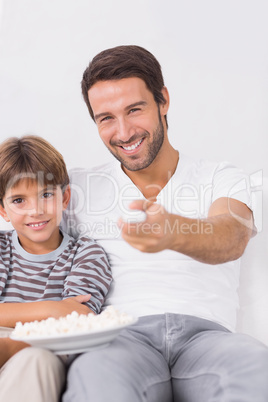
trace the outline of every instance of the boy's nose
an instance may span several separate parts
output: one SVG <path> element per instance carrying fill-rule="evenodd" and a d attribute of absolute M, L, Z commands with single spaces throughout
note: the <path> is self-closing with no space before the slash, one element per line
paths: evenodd
<path fill-rule="evenodd" d="M 29 209 L 28 212 L 29 215 L 32 216 L 42 215 L 44 212 L 43 206 L 41 202 L 37 200 L 31 204 Z"/>

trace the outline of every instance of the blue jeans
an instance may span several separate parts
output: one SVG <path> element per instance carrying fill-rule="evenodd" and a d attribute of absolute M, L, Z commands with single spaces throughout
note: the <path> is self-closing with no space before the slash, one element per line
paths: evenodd
<path fill-rule="evenodd" d="M 268 348 L 261 343 L 246 335 L 230 333 L 226 328 L 210 321 L 190 316 L 175 314 L 160 315 L 148 316 L 140 318 L 137 323 L 126 329 L 108 347 L 79 355 L 71 364 L 68 372 L 67 389 L 63 396 L 63 402 L 200 402 L 268 402 Z"/>

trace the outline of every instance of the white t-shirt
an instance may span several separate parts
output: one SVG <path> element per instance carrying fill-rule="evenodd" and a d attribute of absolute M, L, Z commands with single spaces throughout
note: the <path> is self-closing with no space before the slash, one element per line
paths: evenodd
<path fill-rule="evenodd" d="M 178 252 L 167 250 L 156 253 L 143 253 L 132 247 L 122 239 L 117 224 L 119 217 L 128 211 L 127 205 L 134 199 L 144 199 L 139 190 L 122 170 L 120 163 L 115 161 L 91 170 L 81 169 L 73 169 L 70 173 L 72 193 L 71 202 L 64 218 L 63 227 L 71 236 L 86 234 L 97 240 L 107 253 L 112 268 L 113 282 L 104 305 L 113 305 L 122 311 L 138 316 L 167 313 L 188 314 L 214 321 L 232 330 L 235 328 L 238 300 L 237 289 L 239 281 L 239 260 L 217 265 L 201 263 Z M 163 205 L 167 211 L 192 218 L 206 218 L 211 203 L 221 197 L 229 197 L 237 199 L 251 207 L 250 192 L 247 175 L 228 163 L 218 164 L 206 161 L 195 161 L 181 154 L 176 171 L 157 197 L 157 202 Z M 192 230 L 207 230 L 201 224 Z"/>

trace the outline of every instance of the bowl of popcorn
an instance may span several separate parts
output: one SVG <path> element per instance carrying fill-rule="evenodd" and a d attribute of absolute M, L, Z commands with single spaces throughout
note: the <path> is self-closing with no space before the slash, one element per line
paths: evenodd
<path fill-rule="evenodd" d="M 138 320 L 132 316 L 118 310 L 111 305 L 97 315 L 91 314 L 79 314 L 75 311 L 68 315 L 57 319 L 50 317 L 44 320 L 23 323 L 17 322 L 15 327 L 9 337 L 14 340 L 23 341 L 33 346 L 45 348 L 50 350 L 57 354 L 73 354 L 85 352 L 97 348 L 106 346 L 111 342 L 127 327 L 135 323 Z"/>

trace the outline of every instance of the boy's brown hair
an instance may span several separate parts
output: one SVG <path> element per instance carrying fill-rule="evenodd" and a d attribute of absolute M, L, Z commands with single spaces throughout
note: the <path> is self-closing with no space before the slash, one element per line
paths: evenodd
<path fill-rule="evenodd" d="M 11 137 L 4 141 L 0 146 L 0 202 L 3 207 L 3 199 L 7 190 L 11 187 L 15 186 L 22 179 L 34 180 L 40 182 L 44 185 L 60 185 L 63 191 L 69 183 L 69 178 L 64 160 L 62 156 L 49 142 L 38 136 L 32 135 L 27 135 L 22 137 Z"/>
<path fill-rule="evenodd" d="M 133 45 L 122 45 L 102 51 L 93 58 L 83 75 L 81 84 L 83 97 L 93 121 L 94 119 L 94 115 L 88 97 L 88 91 L 93 85 L 99 81 L 119 80 L 124 78 L 137 77 L 144 81 L 149 91 L 153 94 L 155 102 L 158 104 L 165 104 L 166 102 L 162 92 L 164 85 L 164 81 L 160 65 L 155 56 L 145 49 L 139 46 Z M 165 116 L 166 124 L 167 122 L 167 116 Z"/>

